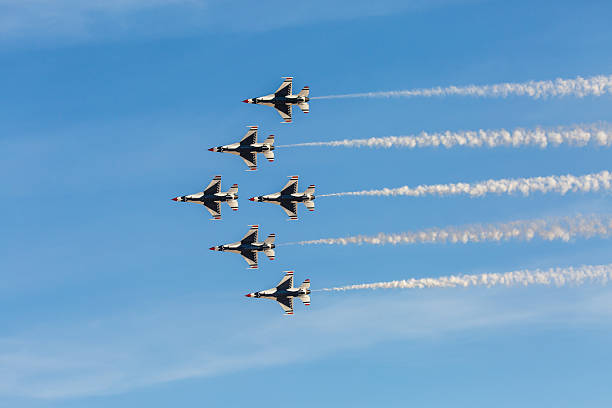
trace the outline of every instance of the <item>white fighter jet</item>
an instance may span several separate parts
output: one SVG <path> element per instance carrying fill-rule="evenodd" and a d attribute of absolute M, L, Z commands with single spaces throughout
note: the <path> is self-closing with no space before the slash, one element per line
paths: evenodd
<path fill-rule="evenodd" d="M 257 170 L 257 153 L 263 153 L 264 157 L 270 162 L 274 162 L 274 135 L 270 135 L 263 143 L 257 143 L 257 136 L 258 126 L 250 126 L 246 134 L 239 142 L 223 146 L 209 148 L 208 151 L 220 152 L 224 152 L 237 155 L 241 157 L 249 168 L 249 170 Z"/>
<path fill-rule="evenodd" d="M 238 211 L 238 185 L 234 183 L 227 192 L 220 192 L 221 180 L 221 176 L 217 175 L 213 179 L 203 192 L 189 195 L 172 198 L 173 201 L 182 202 L 190 202 L 204 205 L 207 210 L 208 210 L 215 220 L 221 220 L 221 203 L 226 201 L 233 211 Z"/>
<path fill-rule="evenodd" d="M 301 201 L 309 211 L 314 211 L 315 189 L 315 185 L 311 185 L 302 193 L 298 193 L 298 176 L 291 176 L 290 180 L 280 192 L 267 195 L 249 198 L 250 201 L 261 202 L 269 202 L 279 204 L 289 217 L 292 220 L 297 220 L 297 206 Z"/>
<path fill-rule="evenodd" d="M 276 300 L 284 311 L 286 315 L 293 315 L 293 298 L 298 297 L 306 306 L 310 306 L 310 279 L 306 279 L 298 288 L 293 288 L 293 271 L 287 271 L 286 274 L 275 288 L 247 294 L 246 297 L 263 298 Z"/>
<path fill-rule="evenodd" d="M 275 108 L 285 122 L 288 123 L 292 121 L 292 105 L 297 105 L 305 113 L 309 113 L 309 87 L 305 86 L 297 95 L 292 95 L 292 81 L 293 77 L 283 77 L 284 81 L 278 89 L 274 93 L 260 97 L 242 100 L 244 103 L 257 104 L 271 106 Z"/>
<path fill-rule="evenodd" d="M 250 269 L 258 269 L 258 252 L 263 251 L 270 260 L 274 260 L 275 256 L 274 248 L 275 234 L 271 234 L 262 242 L 258 242 L 258 225 L 251 225 L 249 230 L 241 240 L 237 242 L 208 248 L 211 250 L 218 251 L 232 252 L 240 254 L 245 259 L 248 264 Z"/>

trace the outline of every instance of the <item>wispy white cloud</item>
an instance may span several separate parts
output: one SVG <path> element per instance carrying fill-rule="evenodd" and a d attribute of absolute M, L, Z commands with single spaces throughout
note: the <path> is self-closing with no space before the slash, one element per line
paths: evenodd
<path fill-rule="evenodd" d="M 237 0 L 230 3 L 219 0 L 114 0 L 96 1 L 74 0 L 0 0 L 0 32 L 6 40 L 24 38 L 34 38 L 47 41 L 61 39 L 73 41 L 112 38 L 127 34 L 139 36 L 164 36 L 201 31 L 263 31 L 293 25 L 300 25 L 312 22 L 341 20 L 370 16 L 386 15 L 391 13 L 437 7 L 449 4 L 474 2 L 476 0 L 385 0 L 374 2 L 366 0 L 342 0 L 332 3 L 320 0 L 292 4 L 288 9 L 287 3 L 279 0 L 254 3 L 246 0 Z M 253 20 L 253 14 L 256 9 L 258 18 Z"/>
<path fill-rule="evenodd" d="M 216 320 L 209 314 L 207 305 L 193 299 L 180 303 L 159 305 L 155 308 L 132 309 L 95 322 L 78 322 L 35 328 L 0 341 L 0 395 L 50 399 L 119 393 L 159 383 L 218 375 L 255 368 L 259 369 L 320 358 L 341 350 L 364 348 L 385 341 L 430 339 L 432 335 L 443 339 L 450 334 L 476 330 L 498 330 L 511 325 L 558 321 L 562 326 L 570 322 L 608 322 L 611 314 L 612 293 L 604 288 L 599 288 L 596 303 L 592 290 L 568 304 L 564 300 L 563 289 L 549 289 L 559 292 L 559 296 L 548 296 L 546 302 L 539 301 L 538 290 L 508 289 L 508 296 L 522 295 L 522 302 L 507 302 L 499 291 L 491 295 L 486 289 L 472 288 L 452 291 L 412 292 L 410 296 L 397 292 L 330 296 L 324 293 L 316 293 L 310 310 L 300 310 L 291 320 L 282 315 L 276 305 L 263 301 L 249 304 L 243 315 L 222 316 L 223 307 L 215 307 Z M 293 336 L 269 336 L 289 330 Z"/>

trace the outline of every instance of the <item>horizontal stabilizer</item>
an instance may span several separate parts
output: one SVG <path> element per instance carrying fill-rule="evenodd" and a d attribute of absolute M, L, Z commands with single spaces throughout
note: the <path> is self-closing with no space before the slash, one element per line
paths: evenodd
<path fill-rule="evenodd" d="M 274 145 L 274 141 L 275 139 L 274 135 L 269 135 L 264 141 L 263 143 L 269 145 Z"/>
<path fill-rule="evenodd" d="M 270 162 L 274 162 L 275 156 L 273 151 L 264 151 L 263 154 L 266 159 Z"/>
<path fill-rule="evenodd" d="M 238 192 L 238 186 L 237 184 L 233 184 L 229 190 L 228 191 L 229 194 L 237 194 Z"/>
<path fill-rule="evenodd" d="M 304 201 L 304 204 L 309 211 L 314 211 L 315 207 L 314 201 L 310 200 L 311 201 Z"/>
<path fill-rule="evenodd" d="M 302 289 L 310 289 L 310 279 L 306 279 L 300 286 L 299 288 Z"/>
<path fill-rule="evenodd" d="M 309 97 L 309 86 L 304 86 L 302 90 L 298 93 L 298 96 L 307 97 Z"/>
<path fill-rule="evenodd" d="M 275 251 L 272 249 L 268 249 L 264 251 L 265 255 L 271 260 L 274 260 L 275 258 Z"/>
<path fill-rule="evenodd" d="M 228 200 L 227 202 L 230 207 L 233 211 L 237 211 L 238 209 L 238 201 L 236 200 Z"/>
<path fill-rule="evenodd" d="M 298 103 L 298 107 L 305 113 L 309 113 L 309 103 L 305 102 L 301 102 L 303 103 Z"/>
<path fill-rule="evenodd" d="M 309 185 L 307 189 L 305 190 L 305 194 L 312 195 L 316 194 L 315 193 L 315 185 Z"/>
<path fill-rule="evenodd" d="M 272 233 L 265 239 L 264 243 L 270 245 L 268 244 L 273 244 L 275 240 L 275 235 L 276 234 Z"/>
<path fill-rule="evenodd" d="M 311 301 L 310 299 L 310 295 L 302 295 L 298 297 L 303 302 L 305 306 L 309 306 Z"/>

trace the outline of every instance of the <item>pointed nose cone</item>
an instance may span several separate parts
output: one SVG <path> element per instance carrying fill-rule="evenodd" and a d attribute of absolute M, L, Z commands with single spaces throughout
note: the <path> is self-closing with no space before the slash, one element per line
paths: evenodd
<path fill-rule="evenodd" d="M 251 293 L 244 295 L 247 297 L 253 297 L 253 294 Z"/>
<path fill-rule="evenodd" d="M 175 197 L 171 199 L 174 201 L 178 201 L 178 197 Z"/>
<path fill-rule="evenodd" d="M 208 151 L 214 151 L 214 148 L 209 148 Z"/>
<path fill-rule="evenodd" d="M 249 201 L 255 201 L 255 199 L 256 198 L 253 197 L 249 198 Z"/>
<path fill-rule="evenodd" d="M 214 251 L 216 248 L 214 247 L 210 247 L 209 249 Z"/>
<path fill-rule="evenodd" d="M 247 99 L 246 99 L 241 102 L 248 103 L 249 103 L 249 100 Z"/>

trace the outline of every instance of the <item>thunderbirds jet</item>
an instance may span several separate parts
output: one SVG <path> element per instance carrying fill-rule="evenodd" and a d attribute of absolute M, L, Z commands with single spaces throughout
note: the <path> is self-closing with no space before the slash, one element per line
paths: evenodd
<path fill-rule="evenodd" d="M 209 148 L 208 151 L 223 152 L 238 155 L 242 158 L 250 170 L 257 170 L 257 153 L 262 153 L 269 162 L 274 162 L 274 135 L 270 135 L 263 143 L 257 143 L 257 126 L 250 126 L 246 134 L 239 142 L 223 146 Z"/>
<path fill-rule="evenodd" d="M 221 176 L 217 175 L 213 179 L 203 192 L 189 195 L 172 198 L 173 201 L 184 202 L 190 202 L 204 205 L 207 210 L 208 210 L 215 220 L 221 219 L 221 202 L 227 202 L 234 212 L 238 210 L 238 185 L 234 183 L 227 192 L 220 192 L 221 180 Z"/>
<path fill-rule="evenodd" d="M 242 100 L 243 102 L 253 104 L 259 104 L 274 107 L 280 115 L 284 121 L 288 123 L 292 121 L 292 105 L 297 105 L 305 113 L 309 113 L 309 87 L 305 86 L 297 95 L 292 95 L 292 81 L 293 77 L 283 77 L 284 81 L 275 93 L 256 98 Z"/>
<path fill-rule="evenodd" d="M 293 288 L 293 271 L 288 271 L 276 287 L 266 290 L 247 294 L 246 297 L 263 298 L 276 300 L 284 311 L 286 315 L 293 315 L 293 298 L 296 297 L 300 299 L 306 306 L 310 306 L 310 279 L 306 279 L 298 288 Z"/>
<path fill-rule="evenodd" d="M 274 260 L 275 254 L 274 250 L 275 246 L 274 242 L 275 238 L 275 234 L 271 234 L 262 242 L 258 242 L 258 225 L 251 225 L 249 230 L 240 242 L 211 247 L 210 250 L 219 251 L 235 252 L 241 255 L 245 259 L 248 264 L 250 269 L 258 269 L 258 252 L 263 251 L 270 260 Z"/>
<path fill-rule="evenodd" d="M 298 176 L 291 176 L 290 180 L 280 192 L 267 195 L 249 198 L 250 201 L 261 202 L 269 202 L 279 204 L 283 210 L 287 213 L 291 220 L 297 220 L 297 204 L 302 201 L 309 211 L 314 211 L 315 189 L 315 185 L 311 185 L 302 193 L 297 193 L 298 185 Z"/>

